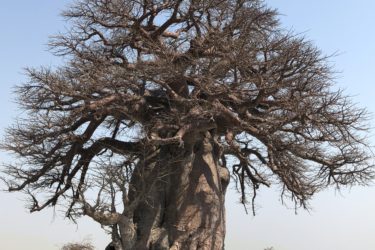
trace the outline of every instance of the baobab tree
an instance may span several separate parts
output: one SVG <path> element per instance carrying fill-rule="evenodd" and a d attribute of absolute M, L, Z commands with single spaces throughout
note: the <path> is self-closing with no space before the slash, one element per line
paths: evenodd
<path fill-rule="evenodd" d="M 18 102 L 23 110 L 28 111 L 8 131 L 2 147 L 16 154 L 19 162 L 7 165 L 5 179 L 11 191 L 24 191 L 30 198 L 31 212 L 58 205 L 65 207 L 68 218 L 84 215 L 109 228 L 112 234 L 112 249 L 223 249 L 225 232 L 225 192 L 231 177 L 238 189 L 242 204 L 251 206 L 260 187 L 274 185 L 280 187 L 282 197 L 288 197 L 298 206 L 307 207 L 309 199 L 317 192 L 327 187 L 369 183 L 373 171 L 365 139 L 366 125 L 366 111 L 358 108 L 341 91 L 332 89 L 334 76 L 325 56 L 307 40 L 280 27 L 276 11 L 267 7 L 259 0 L 143 0 L 77 0 L 62 14 L 71 22 L 71 31 L 55 36 L 50 43 L 53 53 L 64 58 L 64 65 L 54 68 L 26 69 L 29 81 L 17 87 Z"/>

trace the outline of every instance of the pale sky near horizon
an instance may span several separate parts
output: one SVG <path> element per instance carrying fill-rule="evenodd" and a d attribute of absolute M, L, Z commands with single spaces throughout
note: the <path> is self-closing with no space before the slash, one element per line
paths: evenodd
<path fill-rule="evenodd" d="M 226 250 L 262 250 L 266 247 L 273 246 L 275 250 L 375 250 L 375 186 L 371 187 L 355 187 L 350 190 L 343 189 L 341 194 L 331 190 L 318 194 L 311 202 L 312 210 L 308 212 L 300 210 L 296 216 L 293 210 L 282 206 L 275 190 L 262 190 L 257 201 L 257 216 L 246 215 L 242 206 L 237 203 L 238 197 L 232 190 L 227 196 L 227 227 Z M 352 96 L 358 105 L 366 108 L 375 115 L 374 81 L 375 65 L 375 1 L 369 0 L 291 0 L 287 1 L 269 0 L 268 5 L 279 9 L 282 25 L 287 29 L 292 29 L 310 39 L 326 54 L 340 53 L 331 60 L 337 71 L 337 86 L 345 89 L 345 93 Z M 28 1 L 24 0 L 2 1 L 0 8 L 0 114 L 0 137 L 5 127 L 10 125 L 18 112 L 11 92 L 14 85 L 23 81 L 22 68 L 28 66 L 53 65 L 60 62 L 47 51 L 48 36 L 64 30 L 68 26 L 58 14 L 70 0 L 51 1 L 47 0 Z M 30 215 L 26 210 L 23 195 L 0 193 L 0 250 L 56 250 L 66 242 L 90 239 L 99 250 L 103 249 L 109 240 L 100 227 L 87 219 L 80 220 L 77 226 L 62 218 L 64 213 L 50 210 Z M 12 160 L 9 156 L 1 152 L 0 162 Z M 375 146 L 374 129 L 370 138 L 371 143 Z M 372 114 L 371 125 L 375 127 L 375 116 Z"/>

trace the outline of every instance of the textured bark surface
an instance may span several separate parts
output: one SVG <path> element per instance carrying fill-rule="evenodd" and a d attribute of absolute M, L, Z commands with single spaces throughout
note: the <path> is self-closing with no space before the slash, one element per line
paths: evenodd
<path fill-rule="evenodd" d="M 171 173 L 158 181 L 146 201 L 140 204 L 134 215 L 134 222 L 137 229 L 137 241 L 134 249 L 171 250 L 203 250 L 207 249 L 220 250 L 224 248 L 225 226 L 225 217 L 224 200 L 225 190 L 229 180 L 229 172 L 219 164 L 220 151 L 209 134 L 207 133 L 206 137 L 193 145 L 185 146 L 183 156 L 168 167 L 173 168 Z"/>

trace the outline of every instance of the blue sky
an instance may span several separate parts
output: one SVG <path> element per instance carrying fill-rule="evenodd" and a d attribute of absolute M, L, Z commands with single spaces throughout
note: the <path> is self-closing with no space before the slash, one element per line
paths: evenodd
<path fill-rule="evenodd" d="M 293 210 L 281 205 L 276 191 L 272 189 L 261 192 L 257 204 L 257 216 L 246 215 L 234 192 L 230 191 L 227 198 L 227 231 L 226 250 L 262 250 L 268 246 L 274 246 L 275 250 L 351 250 L 355 249 L 368 250 L 375 250 L 375 241 L 372 236 L 375 231 L 375 187 L 355 187 L 350 190 L 344 189 L 340 193 L 330 190 L 319 194 L 311 201 L 312 211 L 299 211 L 296 216 Z M 291 0 L 287 1 L 269 0 L 268 4 L 279 9 L 282 14 L 281 21 L 285 29 L 292 29 L 312 40 L 326 54 L 339 53 L 331 61 L 337 72 L 337 86 L 345 89 L 346 94 L 351 95 L 359 106 L 365 107 L 375 115 L 374 83 L 375 63 L 375 16 L 373 12 L 375 8 L 375 2 L 370 0 L 325 0 Z M 67 25 L 58 14 L 69 1 L 65 0 L 56 1 L 44 0 L 33 1 L 21 0 L 3 1 L 0 8 L 0 29 L 1 33 L 0 46 L 0 136 L 5 128 L 10 125 L 17 112 L 11 87 L 23 81 L 22 68 L 27 66 L 54 65 L 60 62 L 47 51 L 48 36 L 63 30 Z M 81 220 L 78 226 L 62 219 L 62 212 L 52 210 L 30 215 L 24 206 L 24 196 L 0 192 L 0 249 L 15 250 L 43 250 L 58 249 L 64 242 L 91 238 L 99 250 L 104 248 L 108 240 L 99 226 L 88 220 Z M 10 156 L 0 153 L 0 161 L 12 160 Z M 374 130 L 369 138 L 375 146 Z M 373 118 L 371 123 L 374 128 L 375 122 Z"/>

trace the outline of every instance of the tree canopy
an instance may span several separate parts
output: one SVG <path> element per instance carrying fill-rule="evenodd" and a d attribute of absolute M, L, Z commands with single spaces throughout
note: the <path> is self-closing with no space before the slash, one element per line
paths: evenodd
<path fill-rule="evenodd" d="M 143 188 L 136 198 L 131 198 L 132 181 L 137 164 L 150 165 L 148 174 L 155 181 L 172 171 L 173 164 L 164 161 L 162 167 L 152 168 L 165 148 L 174 150 L 174 156 L 169 158 L 170 162 L 176 161 L 185 148 L 204 138 L 212 138 L 219 156 L 218 162 L 224 168 L 230 169 L 241 195 L 241 201 L 245 204 L 254 199 L 260 186 L 279 185 L 282 197 L 289 197 L 299 206 L 305 207 L 313 194 L 331 185 L 337 186 L 367 183 L 374 175 L 365 138 L 366 126 L 366 111 L 356 107 L 342 91 L 333 89 L 334 75 L 326 56 L 308 40 L 282 28 L 279 23 L 277 12 L 258 0 L 152 0 L 139 1 L 127 0 L 77 0 L 63 14 L 72 25 L 70 31 L 55 36 L 49 44 L 53 54 L 64 57 L 64 65 L 54 68 L 26 69 L 29 81 L 17 86 L 18 103 L 27 114 L 8 129 L 3 148 L 16 154 L 19 162 L 9 165 L 6 170 L 9 191 L 24 191 L 31 197 L 30 211 L 38 211 L 65 201 L 67 216 L 86 214 L 105 225 L 111 225 L 118 217 L 114 206 L 119 198 L 123 211 L 133 211 L 150 191 L 152 184 L 146 176 L 148 186 Z"/>

